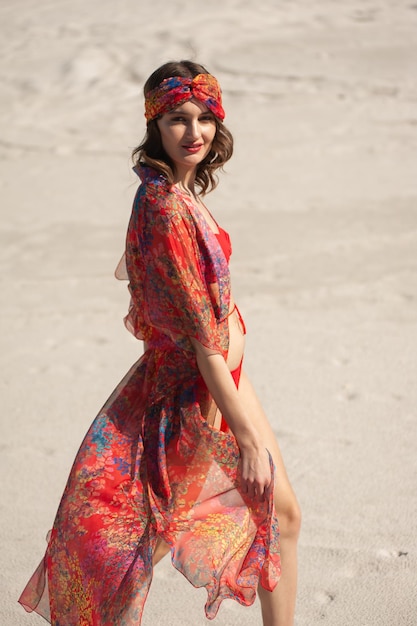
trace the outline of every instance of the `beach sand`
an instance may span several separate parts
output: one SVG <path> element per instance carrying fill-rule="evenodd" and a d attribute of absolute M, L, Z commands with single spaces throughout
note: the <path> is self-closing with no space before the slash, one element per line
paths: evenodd
<path fill-rule="evenodd" d="M 297 626 L 408 626 L 417 625 L 417 363 L 417 175 L 417 4 L 384 0 L 337 2 L 213 0 L 209 3 L 176 0 L 145 2 L 10 0 L 1 4 L 1 221 L 0 276 L 2 297 L 0 350 L 2 399 L 1 477 L 1 626 L 43 624 L 40 617 L 28 614 L 16 603 L 20 592 L 43 555 L 45 543 L 74 455 L 88 426 L 114 387 L 141 353 L 141 345 L 126 332 L 121 321 L 129 303 L 126 283 L 116 282 L 112 274 L 123 250 L 125 232 L 137 181 L 130 168 L 129 153 L 144 134 L 142 84 L 152 70 L 167 59 L 193 58 L 205 64 L 222 82 L 227 124 L 235 136 L 235 154 L 207 204 L 233 239 L 232 271 L 235 294 L 249 329 L 245 363 L 276 432 L 304 514 L 300 542 Z M 194 590 L 166 560 L 156 569 L 143 626 L 203 626 L 205 590 Z M 229 601 L 223 604 L 214 624 L 224 626 L 261 624 L 258 604 L 248 609 Z"/>

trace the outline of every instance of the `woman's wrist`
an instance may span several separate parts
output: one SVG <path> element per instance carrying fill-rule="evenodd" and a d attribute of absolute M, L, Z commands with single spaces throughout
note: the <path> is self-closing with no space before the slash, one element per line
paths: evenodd
<path fill-rule="evenodd" d="M 258 455 L 264 447 L 260 438 L 258 434 L 255 429 L 251 429 L 246 432 L 242 433 L 239 432 L 234 434 L 239 447 L 242 453 Z"/>

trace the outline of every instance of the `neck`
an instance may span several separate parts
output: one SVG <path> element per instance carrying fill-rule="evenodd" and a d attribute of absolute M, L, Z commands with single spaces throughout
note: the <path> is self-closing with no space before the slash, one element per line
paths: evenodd
<path fill-rule="evenodd" d="M 181 173 L 177 172 L 174 179 L 174 184 L 182 190 L 196 198 L 195 185 L 195 170 L 194 170 Z"/>

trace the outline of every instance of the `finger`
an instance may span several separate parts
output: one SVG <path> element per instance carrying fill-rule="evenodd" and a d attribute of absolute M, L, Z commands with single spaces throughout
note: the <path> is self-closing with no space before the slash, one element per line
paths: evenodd
<path fill-rule="evenodd" d="M 267 487 L 264 487 L 259 493 L 259 500 L 262 502 L 266 501 L 268 498 L 268 492 Z"/>
<path fill-rule="evenodd" d="M 251 499 L 255 499 L 256 497 L 256 492 L 255 485 L 250 483 L 248 486 L 248 494 Z"/>
<path fill-rule="evenodd" d="M 259 484 L 256 489 L 256 496 L 259 501 L 263 501 L 265 492 L 264 485 L 260 484 Z"/>
<path fill-rule="evenodd" d="M 249 481 L 247 484 L 248 490 L 247 488 L 247 493 L 249 497 L 249 498 L 253 500 L 257 498 L 257 494 L 256 485 L 255 483 Z"/>
<path fill-rule="evenodd" d="M 265 501 L 269 500 L 271 493 L 272 486 L 272 482 L 270 480 L 269 483 L 265 485 L 259 490 L 260 498 L 261 501 Z"/>
<path fill-rule="evenodd" d="M 271 490 L 272 484 L 270 481 L 269 484 L 265 486 L 264 491 L 264 498 L 265 500 L 269 499 L 269 498 L 271 494 Z"/>
<path fill-rule="evenodd" d="M 253 494 L 252 486 L 251 482 L 247 479 L 241 479 L 240 485 L 240 489 L 242 493 L 252 498 Z"/>

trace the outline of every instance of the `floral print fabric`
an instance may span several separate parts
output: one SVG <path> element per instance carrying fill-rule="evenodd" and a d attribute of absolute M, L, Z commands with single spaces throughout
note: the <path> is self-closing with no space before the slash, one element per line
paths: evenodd
<path fill-rule="evenodd" d="M 208 109 L 212 111 L 214 115 L 223 121 L 225 117 L 225 113 L 222 105 L 222 101 L 220 85 L 215 77 L 209 74 L 199 74 L 193 78 L 186 78 L 178 76 L 169 77 L 164 80 L 154 89 L 146 94 L 145 101 L 145 116 L 147 121 L 157 118 L 160 115 L 169 111 L 194 98 L 206 105 Z"/>
<path fill-rule="evenodd" d="M 224 598 L 232 598 L 247 606 L 254 601 L 258 582 L 271 591 L 278 581 L 280 569 L 278 527 L 272 499 L 262 503 L 251 502 L 239 491 L 239 450 L 231 430 L 219 431 L 210 427 L 206 419 L 211 398 L 198 370 L 189 337 L 194 337 L 211 349 L 226 356 L 228 348 L 227 316 L 230 302 L 230 282 L 227 261 L 213 232 L 185 195 L 167 185 L 165 179 L 148 170 L 140 170 L 143 181 L 137 193 L 127 234 L 126 263 L 132 300 L 126 323 L 134 335 L 147 341 L 148 349 L 116 388 L 89 429 L 74 462 L 49 539 L 45 557 L 19 599 L 27 611 L 35 610 L 55 626 L 139 626 L 152 575 L 152 555 L 159 535 L 171 546 L 172 563 L 194 586 L 207 588 L 206 616 L 212 620 Z"/>

